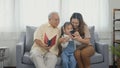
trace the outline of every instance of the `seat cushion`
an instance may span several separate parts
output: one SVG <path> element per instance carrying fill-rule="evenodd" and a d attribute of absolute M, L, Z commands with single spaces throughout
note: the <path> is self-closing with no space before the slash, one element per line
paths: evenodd
<path fill-rule="evenodd" d="M 91 64 L 94 64 L 103 62 L 103 55 L 96 52 L 90 59 L 91 60 Z M 57 66 L 61 65 L 61 57 L 58 57 L 57 65 L 59 65 Z"/>
<path fill-rule="evenodd" d="M 23 63 L 26 64 L 32 65 L 33 63 L 30 58 L 30 52 L 25 52 L 25 53 L 22 60 Z M 56 60 L 58 60 L 56 65 L 58 66 L 61 65 L 61 58 L 59 56 L 58 59 Z"/>
<path fill-rule="evenodd" d="M 91 64 L 94 64 L 103 62 L 103 55 L 96 52 L 90 59 L 91 60 Z M 57 65 L 61 65 L 61 57 L 58 57 L 58 60 Z"/>
<path fill-rule="evenodd" d="M 23 55 L 22 62 L 25 64 L 29 64 L 29 65 L 33 64 L 33 63 L 30 58 L 30 52 L 25 52 L 24 57 Z"/>
<path fill-rule="evenodd" d="M 90 59 L 91 60 L 91 64 L 93 64 L 100 63 L 104 61 L 103 59 L 103 55 L 96 52 Z"/>
<path fill-rule="evenodd" d="M 94 64 L 103 62 L 103 58 L 102 54 L 100 54 L 96 52 L 90 59 L 91 60 L 91 64 Z M 29 52 L 25 52 L 24 57 L 23 55 L 22 63 L 26 64 L 33 65 L 33 63 L 30 58 L 30 53 Z M 61 65 L 61 57 L 58 57 L 58 60 L 56 65 L 59 66 Z"/>
<path fill-rule="evenodd" d="M 29 52 L 31 48 L 31 47 L 33 44 L 33 36 L 36 29 L 36 27 L 32 26 L 26 26 L 26 40 L 25 51 L 28 51 Z"/>

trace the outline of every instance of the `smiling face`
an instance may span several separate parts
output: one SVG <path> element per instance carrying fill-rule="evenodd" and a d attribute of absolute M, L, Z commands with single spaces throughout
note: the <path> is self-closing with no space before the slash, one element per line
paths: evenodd
<path fill-rule="evenodd" d="M 59 24 L 60 20 L 59 19 L 59 15 L 55 13 L 51 14 L 51 15 L 49 19 L 49 23 L 50 23 L 52 27 L 56 28 Z"/>
<path fill-rule="evenodd" d="M 64 33 L 68 35 L 69 34 L 71 33 L 69 32 L 73 30 L 73 28 L 71 24 L 67 25 L 63 28 Z"/>
<path fill-rule="evenodd" d="M 72 20 L 71 18 L 71 23 L 76 30 L 79 26 L 79 20 L 77 18 L 73 18 Z"/>
<path fill-rule="evenodd" d="M 81 14 L 79 13 L 73 13 L 70 19 L 70 21 L 73 26 L 74 30 L 79 32 L 80 35 L 84 37 L 85 35 L 84 31 L 85 33 L 84 28 L 85 24 L 86 25 Z"/>

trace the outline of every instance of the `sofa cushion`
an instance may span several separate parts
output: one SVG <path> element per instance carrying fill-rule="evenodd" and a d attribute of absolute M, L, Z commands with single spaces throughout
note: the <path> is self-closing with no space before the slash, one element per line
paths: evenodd
<path fill-rule="evenodd" d="M 95 31 L 95 27 L 93 26 L 89 26 L 89 29 L 91 37 L 90 41 L 94 48 L 95 48 L 95 39 L 94 37 L 95 33 L 94 35 Z"/>
<path fill-rule="evenodd" d="M 22 62 L 25 64 L 33 65 L 33 63 L 30 58 L 30 52 L 25 52 L 24 56 L 23 57 Z M 56 60 L 58 60 L 56 65 L 58 66 L 61 65 L 61 58 L 59 56 L 58 59 Z"/>
<path fill-rule="evenodd" d="M 93 64 L 100 63 L 104 61 L 103 55 L 96 52 L 90 59 L 91 60 L 91 64 Z"/>
<path fill-rule="evenodd" d="M 25 51 L 30 51 L 31 47 L 33 44 L 33 38 L 34 32 L 36 29 L 36 27 L 32 26 L 26 26 L 26 40 Z"/>
<path fill-rule="evenodd" d="M 23 56 L 22 61 L 25 65 L 26 64 L 32 65 L 33 63 L 30 58 L 30 52 L 25 52 L 24 56 Z"/>
<path fill-rule="evenodd" d="M 103 62 L 103 55 L 96 52 L 90 59 L 91 60 L 91 64 L 94 64 Z M 30 53 L 29 52 L 25 52 L 24 57 L 23 55 L 22 63 L 26 64 L 33 65 L 33 63 L 30 58 Z M 61 65 L 61 57 L 58 57 L 58 60 L 56 65 L 59 66 Z"/>
<path fill-rule="evenodd" d="M 103 62 L 103 55 L 96 52 L 90 59 L 91 60 L 91 64 L 95 64 Z M 61 65 L 61 57 L 58 57 L 57 66 Z"/>

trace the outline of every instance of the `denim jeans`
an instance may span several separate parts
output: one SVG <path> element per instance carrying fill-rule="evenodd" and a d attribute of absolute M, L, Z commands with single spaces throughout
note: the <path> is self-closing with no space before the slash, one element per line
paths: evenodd
<path fill-rule="evenodd" d="M 75 68 L 76 66 L 76 61 L 74 57 L 74 52 L 75 50 L 74 45 L 74 41 L 69 41 L 68 45 L 63 51 L 61 55 L 62 61 L 62 68 Z"/>

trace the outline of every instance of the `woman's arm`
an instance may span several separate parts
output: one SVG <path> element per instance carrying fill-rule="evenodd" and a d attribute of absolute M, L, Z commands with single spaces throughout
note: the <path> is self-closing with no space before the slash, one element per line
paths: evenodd
<path fill-rule="evenodd" d="M 80 32 L 76 32 L 74 33 L 75 37 L 76 40 L 84 44 L 90 44 L 90 34 L 89 29 L 87 25 L 85 25 L 84 28 L 84 36 L 86 37 L 82 38 L 79 33 Z"/>
<path fill-rule="evenodd" d="M 75 32 L 73 35 L 75 36 L 72 38 L 84 44 L 89 44 L 90 42 L 90 38 L 85 38 L 83 39 L 79 34 L 79 32 Z"/>
<path fill-rule="evenodd" d="M 85 39 L 79 38 L 78 42 L 79 40 L 80 42 L 88 45 L 90 43 L 90 39 L 88 38 L 83 38 Z"/>

